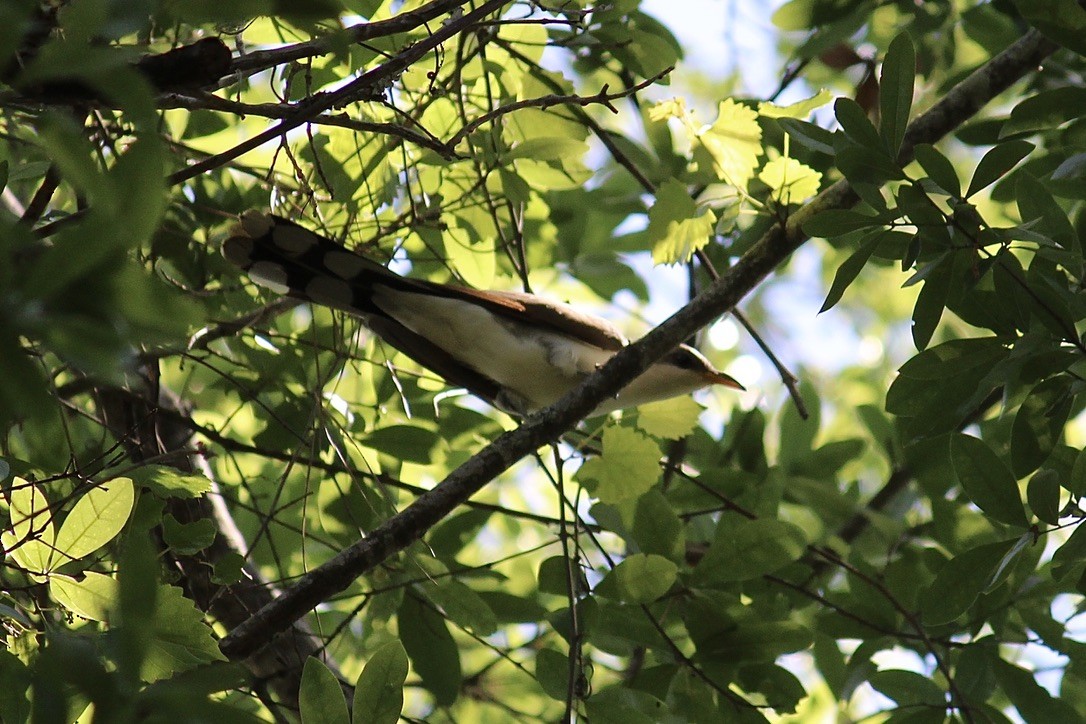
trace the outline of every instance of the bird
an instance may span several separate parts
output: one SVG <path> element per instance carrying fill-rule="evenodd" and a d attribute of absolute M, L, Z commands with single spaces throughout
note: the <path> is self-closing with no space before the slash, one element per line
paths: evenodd
<path fill-rule="evenodd" d="M 371 259 L 284 217 L 251 209 L 243 213 L 220 248 L 226 259 L 246 272 L 252 280 L 282 295 L 341 310 L 358 318 L 388 344 L 456 386 L 462 388 L 509 414 L 522 419 L 553 404 L 630 342 L 611 322 L 560 302 L 526 292 L 481 290 L 401 276 Z M 591 412 L 590 417 L 690 393 L 714 385 L 743 390 L 741 383 L 716 368 L 698 351 L 683 343 Z"/>

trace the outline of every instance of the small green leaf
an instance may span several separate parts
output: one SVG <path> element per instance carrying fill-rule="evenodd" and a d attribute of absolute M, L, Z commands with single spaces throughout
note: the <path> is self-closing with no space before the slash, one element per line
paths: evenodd
<path fill-rule="evenodd" d="M 452 579 L 444 580 L 426 585 L 425 589 L 429 598 L 442 609 L 451 621 L 481 636 L 488 636 L 497 630 L 497 622 L 493 613 L 481 598 L 470 588 L 462 582 Z"/>
<path fill-rule="evenodd" d="M 603 503 L 616 503 L 634 499 L 651 489 L 660 477 L 659 461 L 661 457 L 660 447 L 648 437 L 632 429 L 621 427 L 610 427 L 604 431 L 602 438 L 602 454 L 586 462 L 577 473 L 578 480 L 594 482 L 589 489 Z"/>
<path fill-rule="evenodd" d="M 715 215 L 708 207 L 698 205 L 687 192 L 684 185 L 677 180 L 669 179 L 660 186 L 657 192 L 656 202 L 649 211 L 648 237 L 653 245 L 653 261 L 657 264 L 673 264 L 687 262 L 693 254 L 707 244 L 714 233 Z"/>
<path fill-rule="evenodd" d="M 994 519 L 1013 525 L 1024 527 L 1028 524 L 1017 483 L 1010 469 L 983 440 L 963 434 L 957 434 L 951 440 L 951 457 L 958 481 L 966 495 L 983 511 Z"/>
<path fill-rule="evenodd" d="M 771 191 L 778 203 L 785 205 L 801 202 L 815 195 L 819 190 L 822 174 L 795 159 L 786 157 L 779 157 L 767 162 L 757 176 Z"/>
<path fill-rule="evenodd" d="M 643 604 L 651 603 L 665 594 L 676 580 L 678 569 L 675 563 L 658 555 L 634 554 L 622 561 L 609 575 L 615 577 L 618 590 L 623 600 L 629 602 Z"/>
<path fill-rule="evenodd" d="M 507 160 L 526 158 L 541 161 L 561 160 L 568 157 L 580 158 L 587 152 L 588 146 L 583 140 L 565 137 L 536 137 L 520 141 L 506 155 Z"/>
<path fill-rule="evenodd" d="M 637 409 L 636 426 L 654 437 L 670 440 L 680 439 L 692 433 L 697 426 L 699 417 L 704 408 L 688 396 L 641 405 Z"/>
<path fill-rule="evenodd" d="M 403 705 L 403 686 L 408 673 L 408 657 L 404 647 L 400 642 L 394 640 L 382 646 L 370 657 L 356 683 L 352 714 L 352 721 L 376 724 L 395 724 L 399 720 Z"/>
<path fill-rule="evenodd" d="M 931 706 L 944 707 L 946 703 L 946 693 L 932 681 L 930 677 L 910 671 L 889 669 L 878 671 L 871 675 L 869 682 L 873 688 L 893 700 L 901 706 Z"/>
<path fill-rule="evenodd" d="M 1011 431 L 1011 467 L 1016 477 L 1024 477 L 1044 463 L 1060 440 L 1071 409 L 1074 396 L 1071 392 L 1070 383 L 1065 377 L 1057 376 L 1043 381 L 1034 387 L 1024 400 L 1014 418 Z"/>
<path fill-rule="evenodd" d="M 827 295 L 818 313 L 820 314 L 830 309 L 838 303 L 849 286 L 857 277 L 877 249 L 883 237 L 881 233 L 876 233 L 865 240 L 858 249 L 854 252 L 839 266 Z"/>
<path fill-rule="evenodd" d="M 8 495 L 10 527 L 0 535 L 5 553 L 32 573 L 44 573 L 51 570 L 54 549 L 55 531 L 48 502 L 37 483 L 17 476 L 13 479 Z"/>
<path fill-rule="evenodd" d="M 421 679 L 423 687 L 432 694 L 438 706 L 449 706 L 455 702 L 460 692 L 462 673 L 458 646 L 449 631 L 447 621 L 428 604 L 419 599 L 418 595 L 409 592 L 403 598 L 396 617 L 399 637 L 415 671 Z"/>
<path fill-rule="evenodd" d="M 70 560 L 78 559 L 96 550 L 114 538 L 122 529 L 131 514 L 134 504 L 134 487 L 130 478 L 116 478 L 93 488 L 80 498 L 66 518 L 57 535 L 56 544 L 57 556 L 65 556 Z"/>
<path fill-rule="evenodd" d="M 1033 144 L 1023 140 L 1016 140 L 998 144 L 988 151 L 977 165 L 965 196 L 967 198 L 990 185 L 1001 177 L 1033 150 Z"/>
<path fill-rule="evenodd" d="M 77 580 L 58 574 L 50 576 L 49 584 L 51 595 L 68 610 L 75 614 L 91 620 L 107 621 L 116 607 L 118 599 L 118 585 L 115 579 L 97 572 L 88 571 L 83 574 L 82 580 Z"/>
<path fill-rule="evenodd" d="M 751 579 L 773 572 L 798 559 L 805 552 L 806 538 L 802 530 L 787 522 L 772 519 L 740 520 L 725 516 L 718 525 L 716 536 L 709 549 L 694 571 L 695 578 L 703 584 L 732 582 Z"/>
<path fill-rule="evenodd" d="M 918 351 L 925 350 L 941 319 L 947 301 L 953 265 L 950 257 L 944 257 L 941 264 L 931 266 L 931 274 L 927 277 L 915 303 L 912 318 L 912 334 L 914 343 Z"/>
<path fill-rule="evenodd" d="M 564 702 L 568 693 L 570 664 L 567 656 L 551 648 L 545 648 L 538 649 L 535 656 L 535 670 L 536 678 L 545 693 L 553 699 Z"/>
<path fill-rule="evenodd" d="M 176 553 L 182 555 L 192 555 L 209 547 L 214 541 L 218 530 L 213 521 L 205 518 L 196 520 L 190 523 L 183 523 L 177 520 L 173 515 L 166 513 L 162 520 L 164 542 Z"/>
<path fill-rule="evenodd" d="M 977 598 L 988 586 L 1007 552 L 1011 549 L 1013 542 L 1003 542 L 983 545 L 960 554 L 944 564 L 934 579 L 921 596 L 921 612 L 924 623 L 928 625 L 937 625 L 950 623 L 966 612 Z"/>
<path fill-rule="evenodd" d="M 828 155 L 834 155 L 833 137 L 832 132 L 812 123 L 791 118 L 781 118 L 777 121 L 794 140 L 801 145 L 813 151 Z"/>
<path fill-rule="evenodd" d="M 343 690 L 332 671 L 318 658 L 311 656 L 305 660 L 299 692 L 299 711 L 302 724 L 350 724 L 350 718 Z M 356 688 L 356 699 L 359 694 Z"/>
<path fill-rule="evenodd" d="M 176 468 L 159 465 L 146 465 L 138 468 L 131 473 L 131 478 L 138 484 L 148 488 L 161 497 L 196 498 L 210 491 L 212 487 L 210 480 L 202 475 L 189 474 L 183 473 Z"/>
<path fill-rule="evenodd" d="M 878 132 L 861 106 L 854 100 L 842 97 L 837 99 L 834 104 L 835 115 L 844 133 L 854 142 L 868 151 L 875 152 L 881 155 L 885 155 L 886 147 Z"/>
<path fill-rule="evenodd" d="M 191 599 L 186 598 L 180 588 L 173 586 L 158 586 L 155 598 L 154 623 L 154 634 L 140 673 L 145 680 L 152 681 L 163 679 L 206 663 L 225 660 L 209 627 Z"/>
<path fill-rule="evenodd" d="M 902 32 L 892 40 L 883 61 L 879 89 L 880 113 L 880 132 L 891 154 L 896 155 L 901 145 L 910 116 L 916 72 L 916 62 L 914 46 L 907 32 Z"/>
<path fill-rule="evenodd" d="M 949 159 L 931 144 L 918 144 L 914 150 L 916 159 L 927 173 L 933 182 L 953 197 L 958 197 L 961 193 L 961 183 L 954 167 Z"/>

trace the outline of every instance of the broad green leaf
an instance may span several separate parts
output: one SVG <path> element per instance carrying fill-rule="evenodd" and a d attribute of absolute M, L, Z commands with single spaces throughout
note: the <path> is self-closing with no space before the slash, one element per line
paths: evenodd
<path fill-rule="evenodd" d="M 442 609 L 451 621 L 481 636 L 488 636 L 497 630 L 497 621 L 483 600 L 473 590 L 463 583 L 454 579 L 444 579 L 425 586 L 426 593 L 431 600 Z"/>
<path fill-rule="evenodd" d="M 675 559 L 683 553 L 685 540 L 684 525 L 682 520 L 661 492 L 657 490 L 650 490 L 638 499 L 631 533 L 641 552 L 652 553 Z"/>
<path fill-rule="evenodd" d="M 55 531 L 52 521 L 52 512 L 47 501 L 38 484 L 17 476 L 13 480 L 8 495 L 10 527 L 0 535 L 5 554 L 33 573 L 44 573 L 51 570 L 55 537 Z"/>
<path fill-rule="evenodd" d="M 202 614 L 196 607 L 192 600 L 185 598 L 181 588 L 173 586 L 158 586 L 156 595 L 153 626 L 154 632 L 140 675 L 147 681 L 157 681 L 206 663 L 226 660 L 220 651 L 210 628 L 205 622 Z"/>
<path fill-rule="evenodd" d="M 1086 103 L 1086 88 L 1075 86 L 1065 86 L 1042 91 L 1020 100 L 1011 111 L 1009 119 L 1004 123 L 1000 131 L 1000 137 L 1006 137 L 1026 133 L 1034 133 L 1054 129 L 1066 122 L 1079 118 L 1078 109 Z"/>
<path fill-rule="evenodd" d="M 995 662 L 994 672 L 1003 692 L 1018 711 L 1026 722 L 1071 722 L 1080 719 L 1079 713 L 1067 702 L 1053 697 L 1036 679 L 1033 673 L 1000 659 Z"/>
<path fill-rule="evenodd" d="M 806 233 L 812 236 L 830 239 L 858 230 L 881 230 L 884 224 L 879 218 L 847 209 L 830 209 L 818 213 L 803 224 L 803 228 Z"/>
<path fill-rule="evenodd" d="M 425 465 L 433 462 L 435 453 L 440 447 L 443 440 L 432 430 L 417 425 L 404 424 L 386 426 L 374 430 L 362 438 L 360 442 L 368 447 L 399 460 L 413 462 Z"/>
<path fill-rule="evenodd" d="M 1024 172 L 1017 175 L 1015 187 L 1015 195 L 1020 215 L 1024 223 L 1034 222 L 1030 225 L 1033 231 L 1041 233 L 1065 249 L 1078 251 L 1078 234 L 1067 214 L 1044 185 L 1030 174 Z"/>
<path fill-rule="evenodd" d="M 635 499 L 652 488 L 660 477 L 659 461 L 662 455 L 659 446 L 648 437 L 632 429 L 621 427 L 609 427 L 602 435 L 602 454 L 587 461 L 577 473 L 577 478 L 585 482 L 593 481 L 590 490 L 603 503 L 615 503 Z"/>
<path fill-rule="evenodd" d="M 782 126 L 792 139 L 801 145 L 813 151 L 828 155 L 834 155 L 833 133 L 815 124 L 791 118 L 780 118 L 776 122 Z"/>
<path fill-rule="evenodd" d="M 404 647 L 400 642 L 394 640 L 382 646 L 374 652 L 367 662 L 356 683 L 352 714 L 352 721 L 379 724 L 395 724 L 399 720 L 403 705 L 403 686 L 408 674 L 408 657 Z"/>
<path fill-rule="evenodd" d="M 982 510 L 991 517 L 1002 522 L 1023 527 L 1028 525 L 1016 480 L 1010 469 L 983 440 L 963 434 L 957 434 L 952 438 L 951 456 L 958 481 L 966 495 Z"/>
<path fill-rule="evenodd" d="M 1013 0 L 1015 6 L 1025 19 L 1049 38 L 1081 55 L 1086 55 L 1086 39 L 1082 36 L 1086 29 L 1086 12 L 1076 0 Z"/>
<path fill-rule="evenodd" d="M 1086 448 L 1080 450 L 1075 460 L 1067 487 L 1072 494 L 1080 497 L 1086 495 Z"/>
<path fill-rule="evenodd" d="M 1073 398 L 1069 380 L 1063 377 L 1052 377 L 1035 386 L 1026 397 L 1015 416 L 1011 432 L 1011 457 L 1012 469 L 1016 477 L 1021 478 L 1037 469 L 1049 456 L 1059 441 L 1071 410 Z"/>
<path fill-rule="evenodd" d="M 757 122 L 757 113 L 752 109 L 729 98 L 719 103 L 718 116 L 711 127 L 698 131 L 697 139 L 711 160 L 714 176 L 741 189 L 745 189 L 755 170 L 758 157 L 762 154 L 761 139 L 761 128 Z"/>
<path fill-rule="evenodd" d="M 912 105 L 914 82 L 916 74 L 916 60 L 914 46 L 907 32 L 901 32 L 891 42 L 883 61 L 879 87 L 880 115 L 880 132 L 892 155 L 896 155 L 901 145 L 909 120 Z"/>
<path fill-rule="evenodd" d="M 958 555 L 943 565 L 932 582 L 921 595 L 921 612 L 925 625 L 935 625 L 950 623 L 966 612 L 981 593 L 985 591 L 997 572 L 1001 561 L 1013 545 L 1013 540 L 979 546 Z"/>
<path fill-rule="evenodd" d="M 715 214 L 707 207 L 698 205 L 687 192 L 683 184 L 670 178 L 659 187 L 655 203 L 649 212 L 648 236 L 653 245 L 653 261 L 657 264 L 686 263 L 694 253 L 706 245 L 712 237 L 716 220 Z"/>
<path fill-rule="evenodd" d="M 1000 178 L 1034 149 L 1033 144 L 1022 140 L 1015 140 L 998 144 L 988 151 L 977 165 L 965 195 L 967 199 L 993 183 Z"/>
<path fill-rule="evenodd" d="M 953 257 L 943 257 L 929 268 L 931 273 L 927 277 L 915 303 L 912 318 L 912 337 L 918 351 L 922 351 L 926 348 L 940 321 L 947 301 L 953 268 Z"/>
<path fill-rule="evenodd" d="M 833 99 L 832 93 L 826 89 L 822 89 L 816 94 L 806 99 L 784 106 L 779 106 L 770 102 L 761 102 L 758 106 L 758 114 L 765 118 L 781 119 L 785 118 L 794 119 L 800 119 L 808 117 L 813 111 L 826 105 Z"/>
<path fill-rule="evenodd" d="M 134 488 L 131 478 L 115 478 L 105 483 L 97 485 L 81 497 L 65 519 L 56 537 L 57 564 L 65 562 L 64 556 L 71 560 L 78 559 L 93 552 L 111 540 L 122 530 L 132 511 L 134 503 Z"/>
<path fill-rule="evenodd" d="M 961 184 L 957 172 L 949 159 L 931 144 L 918 144 L 914 150 L 916 159 L 927 173 L 933 182 L 953 197 L 958 197 L 961 193 Z"/>
<path fill-rule="evenodd" d="M 779 157 L 768 162 L 758 174 L 758 179 L 768 186 L 778 203 L 786 205 L 801 202 L 815 195 L 819 190 L 822 174 L 792 158 Z"/>
<path fill-rule="evenodd" d="M 551 648 L 540 648 L 535 655 L 535 671 L 536 679 L 547 695 L 553 699 L 564 702 L 568 694 L 570 662 L 567 656 Z"/>
<path fill-rule="evenodd" d="M 748 580 L 773 572 L 798 559 L 805 551 L 806 537 L 800 529 L 789 523 L 773 519 L 741 520 L 727 517 L 721 519 L 715 538 L 706 554 L 694 569 L 694 579 L 703 585 Z"/>
<path fill-rule="evenodd" d="M 456 701 L 461 685 L 461 668 L 459 650 L 444 618 L 429 605 L 418 598 L 416 593 L 407 592 L 397 613 L 397 626 L 400 640 L 416 672 L 422 680 L 422 686 L 431 693 L 439 706 L 449 706 Z"/>
<path fill-rule="evenodd" d="M 51 575 L 49 582 L 50 594 L 69 611 L 85 618 L 98 621 L 107 621 L 116 608 L 118 599 L 118 585 L 116 580 L 108 576 L 92 571 L 88 571 L 83 574 L 82 580 L 78 580 L 59 574 Z"/>
<path fill-rule="evenodd" d="M 646 604 L 656 600 L 665 594 L 676 580 L 678 569 L 675 563 L 661 556 L 652 554 L 634 554 L 622 561 L 609 575 L 615 577 L 615 582 L 622 599 L 628 602 Z"/>
<path fill-rule="evenodd" d="M 497 262 L 494 242 L 490 239 L 474 242 L 470 240 L 467 230 L 459 228 L 446 229 L 442 235 L 447 261 L 466 285 L 478 289 L 488 289 L 494 286 L 494 280 L 497 268 Z"/>
<path fill-rule="evenodd" d="M 875 672 L 869 679 L 871 686 L 881 693 L 903 706 L 931 706 L 944 707 L 946 702 L 945 692 L 932 681 L 930 677 L 906 670 L 887 669 Z"/>
<path fill-rule="evenodd" d="M 854 142 L 870 153 L 885 155 L 886 147 L 883 140 L 863 109 L 854 100 L 847 98 L 838 98 L 834 104 L 835 114 L 843 132 Z"/>
<path fill-rule="evenodd" d="M 211 491 L 212 485 L 209 479 L 201 475 L 183 473 L 174 467 L 158 465 L 146 465 L 138 468 L 131 473 L 132 480 L 138 484 L 148 488 L 161 497 L 195 498 Z"/>
<path fill-rule="evenodd" d="M 589 148 L 583 140 L 564 137 L 535 137 L 518 142 L 506 156 L 509 160 L 525 158 L 541 161 L 560 160 L 567 157 L 581 158 Z"/>
<path fill-rule="evenodd" d="M 164 542 L 178 555 L 192 555 L 211 546 L 215 539 L 218 530 L 213 521 L 206 518 L 195 520 L 190 523 L 183 523 L 177 520 L 173 515 L 166 513 L 162 519 L 163 536 Z"/>
<path fill-rule="evenodd" d="M 681 439 L 692 433 L 697 426 L 698 419 L 704 408 L 688 396 L 645 404 L 637 407 L 636 426 L 653 437 L 671 440 Z"/>
<path fill-rule="evenodd" d="M 820 314 L 830 309 L 838 303 L 846 290 L 857 277 L 877 249 L 884 236 L 880 231 L 867 237 L 856 251 L 855 251 L 839 266 L 827 295 L 818 313 Z"/>

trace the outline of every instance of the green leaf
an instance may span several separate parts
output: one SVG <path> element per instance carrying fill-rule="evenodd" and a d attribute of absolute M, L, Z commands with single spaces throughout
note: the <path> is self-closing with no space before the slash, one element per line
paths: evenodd
<path fill-rule="evenodd" d="M 835 114 L 843 132 L 854 142 L 868 151 L 880 155 L 886 155 L 886 147 L 883 140 L 863 109 L 855 100 L 841 97 L 837 99 L 834 104 Z"/>
<path fill-rule="evenodd" d="M 757 176 L 771 191 L 777 202 L 784 205 L 799 203 L 815 195 L 820 187 L 822 174 L 795 159 L 786 157 L 779 157 L 767 162 Z"/>
<path fill-rule="evenodd" d="M 1018 173 L 1015 186 L 1015 196 L 1020 215 L 1024 222 L 1028 223 L 1033 231 L 1043 234 L 1065 249 L 1078 250 L 1078 234 L 1067 214 L 1044 185 L 1028 173 Z"/>
<path fill-rule="evenodd" d="M 923 287 L 917 297 L 912 316 L 912 334 L 914 343 L 918 351 L 925 350 L 940 321 L 947 301 L 953 268 L 952 257 L 946 256 L 934 263 L 930 268 L 932 273 L 925 279 Z"/>
<path fill-rule="evenodd" d="M 1086 30 L 1086 12 L 1076 0 L 1013 0 L 1015 6 L 1025 19 L 1049 38 L 1081 55 L 1086 55 L 1086 41 L 1082 35 Z"/>
<path fill-rule="evenodd" d="M 946 707 L 946 693 L 932 681 L 930 677 L 906 670 L 887 669 L 878 671 L 871 675 L 868 681 L 873 688 L 893 700 L 901 706 L 925 706 Z"/>
<path fill-rule="evenodd" d="M 798 559 L 805 552 L 806 538 L 802 530 L 787 522 L 772 519 L 740 520 L 730 517 L 723 517 L 718 525 L 715 538 L 705 555 L 694 569 L 694 578 L 703 585 L 748 580 L 773 572 Z"/>
<path fill-rule="evenodd" d="M 144 465 L 132 471 L 131 477 L 134 482 L 151 490 L 160 497 L 172 497 L 189 499 L 198 497 L 211 491 L 212 485 L 209 479 L 201 475 L 183 473 L 175 467 L 159 465 Z"/>
<path fill-rule="evenodd" d="M 963 434 L 957 434 L 951 440 L 951 457 L 958 482 L 968 497 L 982 510 L 992 518 L 1008 524 L 1024 527 L 1028 525 L 1017 482 L 1010 469 L 983 440 Z"/>
<path fill-rule="evenodd" d="M 757 113 L 749 107 L 729 98 L 719 102 L 718 117 L 709 128 L 697 130 L 696 137 L 702 146 L 695 150 L 695 158 L 703 171 L 712 172 L 713 176 L 744 191 L 757 166 L 757 159 L 762 153 L 762 132 L 757 120 Z M 698 158 L 707 154 L 708 165 L 705 158 Z"/>
<path fill-rule="evenodd" d="M 352 721 L 379 724 L 395 724 L 399 720 L 403 705 L 403 686 L 408 673 L 408 657 L 404 647 L 400 642 L 394 640 L 380 647 L 368 660 L 356 683 L 352 714 Z"/>
<path fill-rule="evenodd" d="M 434 454 L 443 441 L 433 430 L 414 425 L 390 425 L 376 429 L 361 439 L 362 444 L 398 460 L 413 462 L 425 465 L 434 463 Z"/>
<path fill-rule="evenodd" d="M 1026 722 L 1072 722 L 1080 718 L 1075 709 L 1066 702 L 1051 696 L 1046 689 L 1038 683 L 1033 673 L 1000 659 L 995 662 L 994 672 L 1001 689 L 1021 715 Z"/>
<path fill-rule="evenodd" d="M 192 600 L 185 597 L 181 588 L 173 586 L 157 586 L 153 624 L 154 633 L 141 672 L 141 677 L 147 681 L 159 680 L 209 662 L 226 660 L 220 651 L 210 628 L 204 621 L 202 612 L 197 608 Z"/>
<path fill-rule="evenodd" d="M 781 118 L 777 121 L 794 140 L 801 145 L 813 151 L 828 155 L 834 155 L 833 133 L 816 124 L 791 118 Z"/>
<path fill-rule="evenodd" d="M 1069 491 L 1074 495 L 1080 497 L 1086 495 L 1086 448 L 1079 451 L 1072 468 L 1070 479 L 1067 486 Z"/>
<path fill-rule="evenodd" d="M 1034 149 L 1033 144 L 1022 140 L 1015 140 L 998 144 L 988 151 L 977 165 L 965 195 L 967 199 L 1000 178 Z"/>
<path fill-rule="evenodd" d="M 618 590 L 623 600 L 628 602 L 645 604 L 653 602 L 662 596 L 671 588 L 677 577 L 678 567 L 671 561 L 655 554 L 634 554 L 622 561 L 607 577 L 615 577 Z"/>
<path fill-rule="evenodd" d="M 65 556 L 70 560 L 78 559 L 93 552 L 111 540 L 122 530 L 132 511 L 134 504 L 134 487 L 130 478 L 116 478 L 94 487 L 78 500 L 62 524 L 55 542 L 57 556 Z M 58 558 L 58 563 L 64 561 Z"/>
<path fill-rule="evenodd" d="M 673 264 L 687 262 L 694 253 L 706 245 L 712 237 L 716 220 L 715 214 L 707 207 L 700 207 L 687 192 L 683 184 L 674 179 L 669 179 L 659 186 L 656 202 L 649 211 L 648 237 L 653 245 L 653 261 L 657 264 Z"/>
<path fill-rule="evenodd" d="M 632 535 L 640 550 L 645 553 L 653 553 L 669 558 L 673 558 L 682 554 L 685 539 L 683 522 L 662 493 L 657 490 L 650 490 L 638 499 L 633 522 Z"/>
<path fill-rule="evenodd" d="M 456 701 L 461 685 L 461 667 L 458 648 L 448 629 L 445 619 L 431 607 L 409 592 L 404 598 L 396 615 L 400 641 L 423 685 L 433 696 L 438 706 L 450 706 Z"/>
<path fill-rule="evenodd" d="M 961 183 L 954 167 L 949 159 L 931 144 L 919 144 L 913 149 L 916 159 L 927 173 L 933 182 L 953 197 L 958 197 L 961 193 Z"/>
<path fill-rule="evenodd" d="M 601 455 L 586 462 L 577 473 L 578 480 L 594 482 L 588 489 L 603 503 L 615 503 L 635 499 L 652 488 L 660 477 L 659 461 L 662 455 L 659 446 L 648 437 L 632 429 L 621 427 L 609 427 L 602 435 Z"/>
<path fill-rule="evenodd" d="M 567 656 L 551 648 L 545 648 L 538 649 L 535 656 L 535 669 L 536 679 L 547 695 L 553 699 L 564 702 L 568 694 L 570 662 Z"/>
<path fill-rule="evenodd" d="M 1032 476 L 1027 486 L 1027 501 L 1031 510 L 1036 517 L 1042 521 L 1054 525 L 1058 525 L 1060 517 L 1060 474 L 1051 469 L 1043 468 Z"/>
<path fill-rule="evenodd" d="M 115 579 L 97 572 L 86 571 L 81 581 L 58 574 L 50 575 L 49 586 L 52 597 L 70 611 L 75 614 L 91 620 L 107 621 L 116 608 L 118 600 L 118 584 Z"/>
<path fill-rule="evenodd" d="M 1004 557 L 1013 545 L 1013 540 L 979 546 L 958 555 L 943 565 L 937 573 L 935 578 L 921 596 L 921 614 L 925 625 L 938 625 L 952 622 L 968 610 L 980 594 L 988 588 Z"/>
<path fill-rule="evenodd" d="M 1015 416 L 1011 431 L 1011 467 L 1016 477 L 1021 478 L 1038 468 L 1049 456 L 1061 438 L 1074 399 L 1068 378 L 1060 376 L 1047 379 L 1036 385 L 1023 401 Z"/>
<path fill-rule="evenodd" d="M 55 537 L 52 515 L 48 502 L 37 483 L 15 476 L 8 492 L 10 527 L 0 535 L 5 553 L 32 573 L 44 573 L 51 570 Z"/>
<path fill-rule="evenodd" d="M 527 158 L 541 161 L 560 160 L 567 157 L 581 158 L 589 148 L 583 140 L 565 137 L 536 137 L 520 141 L 505 155 L 508 160 Z"/>
<path fill-rule="evenodd" d="M 176 553 L 180 555 L 192 555 L 211 546 L 215 539 L 218 530 L 213 521 L 205 518 L 195 520 L 190 523 L 183 523 L 177 520 L 172 514 L 167 513 L 162 517 L 163 536 L 164 542 Z"/>
<path fill-rule="evenodd" d="M 910 117 L 916 71 L 915 49 L 908 33 L 902 32 L 892 40 L 883 61 L 879 90 L 880 114 L 880 133 L 892 155 L 896 155 L 901 145 Z"/>
<path fill-rule="evenodd" d="M 1009 119 L 1005 122 L 1000 130 L 1000 138 L 1026 133 L 1035 133 L 1055 129 L 1068 121 L 1077 119 L 1080 115 L 1078 111 L 1086 102 L 1086 88 L 1074 86 L 1065 86 L 1038 92 L 1021 100 L 1011 111 Z"/>
<path fill-rule="evenodd" d="M 831 239 L 857 230 L 882 230 L 884 222 L 877 217 L 845 209 L 829 209 L 818 213 L 803 224 L 803 229 L 809 236 Z"/>
<path fill-rule="evenodd" d="M 877 249 L 884 235 L 880 232 L 869 236 L 861 243 L 860 247 L 849 256 L 838 268 L 826 297 L 818 313 L 820 314 L 830 309 L 838 303 L 847 289 L 857 277 Z"/>
<path fill-rule="evenodd" d="M 696 429 L 699 417 L 705 409 L 690 397 L 687 396 L 640 405 L 637 409 L 636 424 L 638 428 L 655 437 L 670 440 L 676 440 L 686 437 Z"/>
<path fill-rule="evenodd" d="M 444 611 L 450 620 L 480 636 L 489 636 L 497 630 L 497 622 L 493 613 L 477 593 L 462 582 L 452 579 L 446 579 L 425 586 L 425 590 L 429 598 Z"/>

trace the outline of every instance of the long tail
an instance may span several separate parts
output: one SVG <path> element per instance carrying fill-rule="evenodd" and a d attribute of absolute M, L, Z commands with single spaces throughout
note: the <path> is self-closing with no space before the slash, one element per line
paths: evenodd
<path fill-rule="evenodd" d="M 411 285 L 409 281 L 389 271 L 379 264 L 285 218 L 252 210 L 241 215 L 239 224 L 222 244 L 222 253 L 227 260 L 244 269 L 253 280 L 279 293 L 364 315 L 381 312 L 370 301 L 372 285 L 378 283 L 394 286 Z"/>

